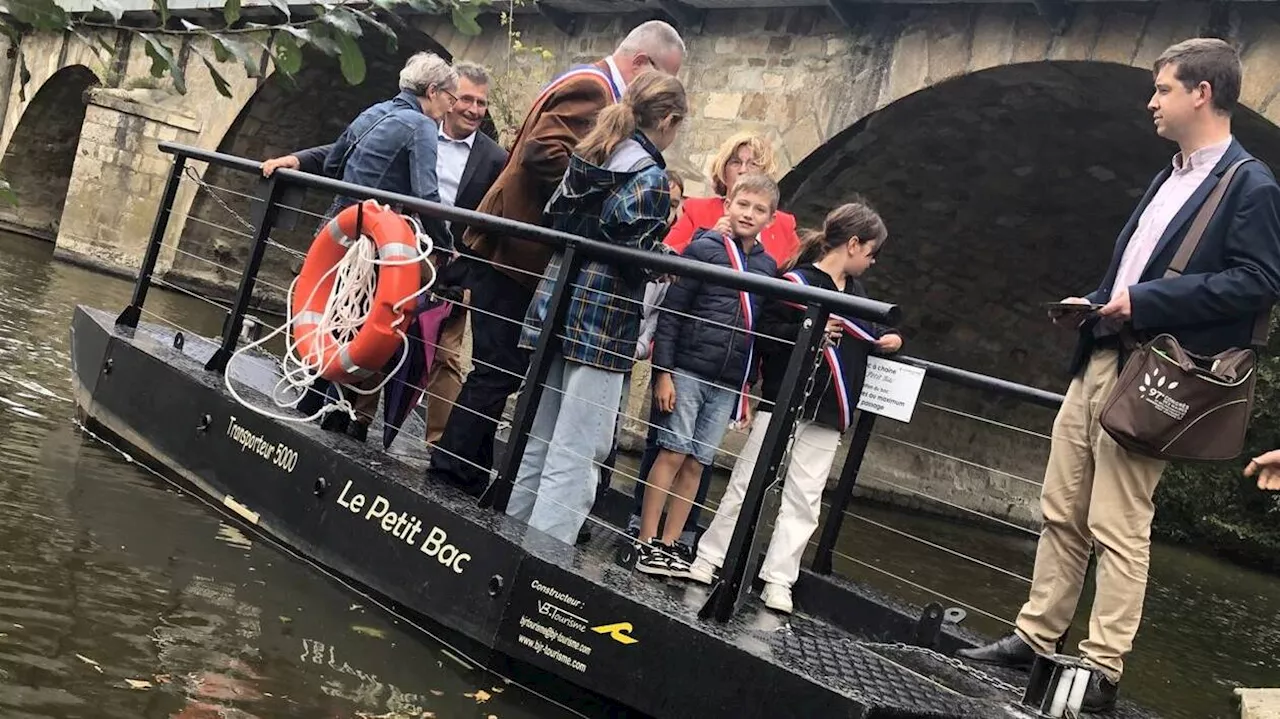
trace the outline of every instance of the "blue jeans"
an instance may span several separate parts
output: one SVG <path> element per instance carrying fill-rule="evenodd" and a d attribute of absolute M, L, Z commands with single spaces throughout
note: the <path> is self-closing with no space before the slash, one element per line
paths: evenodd
<path fill-rule="evenodd" d="M 692 548 L 696 543 L 699 532 L 700 509 L 706 504 L 710 483 L 714 470 L 712 465 L 705 463 L 693 504 L 678 542 Z M 646 480 L 661 448 L 658 443 L 659 428 L 663 421 L 664 415 L 653 407 L 648 418 L 649 428 L 646 438 L 646 444 L 638 472 L 640 478 Z M 633 513 L 628 524 L 628 529 L 638 531 L 646 486 L 643 482 L 635 482 L 633 489 Z M 735 392 L 732 397 L 738 398 Z"/>
<path fill-rule="evenodd" d="M 570 545 L 574 543 L 595 499 L 600 465 L 608 455 L 613 440 L 616 415 L 623 389 L 624 374 L 569 361 L 557 355 L 552 362 L 508 505 L 507 513 Z"/>
<path fill-rule="evenodd" d="M 656 442 L 659 446 L 672 452 L 694 457 L 703 466 L 711 465 L 728 426 L 735 402 L 738 398 L 738 394 L 729 389 L 690 376 L 677 374 L 672 376 L 675 392 L 675 405 L 672 412 L 662 415 Z"/>

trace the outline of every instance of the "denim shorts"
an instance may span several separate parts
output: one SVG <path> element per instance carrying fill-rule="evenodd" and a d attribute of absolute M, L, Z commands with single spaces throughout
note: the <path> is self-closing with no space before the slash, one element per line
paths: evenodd
<path fill-rule="evenodd" d="M 672 377 L 675 387 L 675 406 L 672 412 L 660 415 L 659 427 L 656 443 L 661 447 L 670 451 L 695 457 L 697 461 L 705 466 L 711 464 L 727 429 L 735 403 L 739 397 L 739 392 L 691 376 L 672 373 Z"/>

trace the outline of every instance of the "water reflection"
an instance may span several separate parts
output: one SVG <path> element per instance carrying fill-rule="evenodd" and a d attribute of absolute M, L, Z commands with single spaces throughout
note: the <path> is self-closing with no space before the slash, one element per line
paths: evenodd
<path fill-rule="evenodd" d="M 1142 625 L 1127 663 L 1122 689 L 1125 695 L 1171 718 L 1196 719 L 1239 717 L 1232 705 L 1232 688 L 1280 686 L 1280 629 L 1273 620 L 1280 615 L 1280 578 L 1242 568 L 1186 549 L 1158 544 L 1153 547 L 1149 586 Z M 852 556 L 938 590 L 1004 618 L 1014 618 L 1027 596 L 1027 584 L 987 568 L 966 562 L 862 522 L 847 520 L 840 548 Z M 1030 577 L 1035 551 L 1035 537 L 981 531 L 970 526 L 859 506 L 856 513 Z M 837 557 L 834 569 L 919 605 L 938 598 Z M 1093 587 L 1091 580 L 1084 589 L 1067 645 L 1071 654 L 1086 632 Z M 994 637 L 1011 631 L 1008 625 L 971 613 L 964 624 Z"/>
<path fill-rule="evenodd" d="M 360 716 L 544 718 L 572 714 L 453 658 L 449 652 L 311 568 L 226 524 L 194 498 L 179 494 L 122 455 L 86 436 L 73 422 L 67 336 L 73 306 L 78 302 L 115 309 L 128 302 L 130 284 L 50 261 L 51 246 L 0 235 L 0 548 L 0 717 L 181 717 L 185 719 Z M 221 313 L 193 298 L 153 290 L 147 309 L 191 331 L 210 333 L 221 327 Z"/>

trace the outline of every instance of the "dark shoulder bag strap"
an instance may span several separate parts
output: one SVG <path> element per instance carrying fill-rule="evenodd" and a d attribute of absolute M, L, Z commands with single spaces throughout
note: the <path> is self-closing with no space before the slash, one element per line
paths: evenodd
<path fill-rule="evenodd" d="M 377 120 L 361 134 L 353 140 L 344 153 L 340 161 L 336 176 L 337 179 L 341 180 L 345 171 L 345 167 L 350 157 L 357 145 L 379 125 L 391 116 L 392 112 L 390 111 Z"/>
<path fill-rule="evenodd" d="M 1239 167 L 1255 159 L 1250 157 L 1239 160 L 1231 165 L 1224 173 L 1196 215 L 1176 254 L 1165 273 L 1165 278 L 1181 276 L 1198 246 L 1209 223 L 1219 207 Z M 1264 347 L 1267 343 L 1270 327 L 1270 308 L 1258 314 L 1255 321 L 1251 344 L 1255 347 Z"/>

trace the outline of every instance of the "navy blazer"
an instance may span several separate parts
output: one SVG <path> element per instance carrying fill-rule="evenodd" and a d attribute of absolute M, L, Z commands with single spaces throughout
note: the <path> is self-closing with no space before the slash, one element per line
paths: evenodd
<path fill-rule="evenodd" d="M 1257 160 L 1244 164 L 1238 171 L 1181 277 L 1163 278 L 1194 217 L 1230 164 L 1251 156 L 1234 138 L 1222 159 L 1174 217 L 1157 244 L 1137 283 L 1129 288 L 1133 327 L 1143 338 L 1165 333 L 1173 335 L 1188 351 L 1209 356 L 1231 348 L 1249 346 L 1257 314 L 1268 309 L 1280 295 L 1280 189 L 1270 169 Z M 1163 182 L 1172 174 L 1172 166 L 1167 166 L 1154 180 L 1121 232 L 1108 269 L 1099 288 L 1085 297 L 1090 301 L 1104 304 L 1109 300 L 1124 251 L 1144 211 Z M 1093 321 L 1084 324 L 1071 366 L 1073 376 L 1083 368 L 1094 348 Z"/>
<path fill-rule="evenodd" d="M 507 161 L 508 153 L 486 134 L 478 131 L 461 178 L 455 204 L 460 209 L 475 210 L 497 178 Z M 299 171 L 324 175 L 324 161 L 332 145 L 324 145 L 303 150 L 293 153 L 300 161 Z M 454 247 L 462 249 L 460 240 L 464 227 L 458 225 L 455 229 Z"/>

